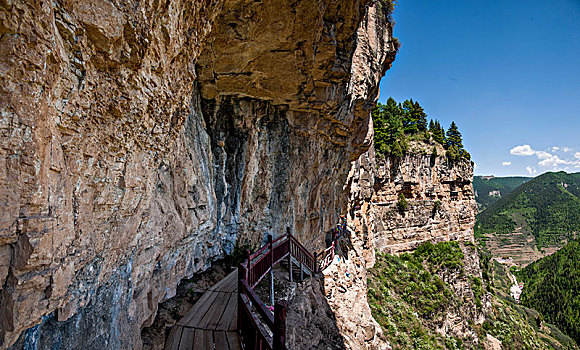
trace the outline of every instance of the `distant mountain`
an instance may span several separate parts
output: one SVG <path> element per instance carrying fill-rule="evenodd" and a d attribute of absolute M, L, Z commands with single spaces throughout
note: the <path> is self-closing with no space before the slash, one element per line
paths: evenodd
<path fill-rule="evenodd" d="M 564 241 L 572 238 L 574 232 L 580 232 L 580 173 L 568 174 L 564 172 L 546 173 L 526 182 L 478 214 L 475 229 L 476 234 L 489 233 L 495 233 L 506 234 L 516 232 L 529 232 L 533 234 L 538 247 L 555 244 L 559 245 Z"/>
<path fill-rule="evenodd" d="M 518 277 L 524 282 L 524 286 L 521 303 L 540 312 L 547 321 L 552 323 L 580 344 L 580 240 L 576 239 L 566 245 L 554 254 L 541 259 L 527 266 L 518 273 Z"/>
<path fill-rule="evenodd" d="M 479 211 L 482 211 L 490 205 L 509 193 L 522 184 L 533 178 L 527 177 L 505 177 L 483 176 L 475 176 L 473 183 L 474 189 L 476 196 L 476 201 L 479 205 Z"/>

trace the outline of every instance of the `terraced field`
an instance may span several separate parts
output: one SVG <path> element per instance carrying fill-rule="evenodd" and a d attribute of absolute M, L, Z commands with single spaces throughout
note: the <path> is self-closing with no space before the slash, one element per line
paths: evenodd
<path fill-rule="evenodd" d="M 512 257 L 514 266 L 523 267 L 545 256 L 550 255 L 557 251 L 563 244 L 549 246 L 538 250 L 535 238 L 530 232 L 523 232 L 521 228 L 517 228 L 512 234 L 484 234 L 480 235 L 478 240 L 479 244 L 486 252 L 494 257 L 508 258 Z"/>

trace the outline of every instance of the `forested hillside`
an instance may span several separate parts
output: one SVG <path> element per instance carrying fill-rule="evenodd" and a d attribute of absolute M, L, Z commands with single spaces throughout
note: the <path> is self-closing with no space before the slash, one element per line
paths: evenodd
<path fill-rule="evenodd" d="M 501 343 L 502 349 L 578 349 L 574 342 L 553 325 L 546 322 L 537 322 L 539 315 L 537 311 L 518 305 L 509 296 L 510 281 L 507 275 L 507 268 L 485 255 L 480 256 L 482 279 L 470 274 L 474 255 L 478 253 L 472 244 L 461 245 L 456 242 L 442 242 L 437 244 L 425 243 L 412 252 L 399 255 L 377 254 L 376 264 L 368 273 L 368 300 L 374 318 L 381 326 L 393 349 L 485 349 L 490 335 Z M 467 322 L 468 333 L 455 334 L 451 328 L 441 333 L 448 314 L 453 314 L 458 318 L 476 314 L 484 316 L 485 320 L 480 323 Z"/>
<path fill-rule="evenodd" d="M 530 177 L 491 177 L 493 178 L 478 176 L 474 176 L 473 184 L 476 195 L 476 200 L 479 205 L 479 211 L 481 212 L 486 208 L 511 192 L 516 188 L 531 179 Z"/>
<path fill-rule="evenodd" d="M 540 312 L 546 320 L 556 325 L 580 345 L 580 240 L 576 238 L 554 254 L 529 265 L 519 272 L 519 276 L 525 284 L 521 298 L 521 303 Z"/>
<path fill-rule="evenodd" d="M 475 229 L 475 233 L 492 233 L 506 234 L 514 232 L 519 227 L 525 232 L 530 232 L 535 236 L 536 242 L 539 247 L 551 244 L 559 244 L 564 240 L 568 240 L 574 237 L 574 232 L 580 232 L 580 173 L 570 174 L 563 172 L 556 173 L 546 173 L 523 184 L 479 214 Z"/>

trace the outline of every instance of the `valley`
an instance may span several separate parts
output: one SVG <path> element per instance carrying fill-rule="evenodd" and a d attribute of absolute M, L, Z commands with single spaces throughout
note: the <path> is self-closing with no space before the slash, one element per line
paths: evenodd
<path fill-rule="evenodd" d="M 495 257 L 512 257 L 516 266 L 523 267 L 541 258 L 552 254 L 576 236 L 580 230 L 580 173 L 573 174 L 561 173 L 547 173 L 527 181 L 490 205 L 487 209 L 478 213 L 474 231 L 480 247 Z"/>

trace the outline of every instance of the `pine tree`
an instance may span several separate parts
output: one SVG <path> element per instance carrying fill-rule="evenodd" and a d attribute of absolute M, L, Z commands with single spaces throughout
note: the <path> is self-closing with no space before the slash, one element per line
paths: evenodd
<path fill-rule="evenodd" d="M 386 105 L 385 109 L 387 121 L 386 130 L 388 143 L 393 144 L 397 140 L 404 136 L 403 131 L 403 126 L 402 117 L 403 113 L 399 106 L 393 98 L 389 98 Z"/>
<path fill-rule="evenodd" d="M 414 134 L 423 131 L 427 131 L 427 116 L 424 111 L 424 110 L 417 101 L 410 100 L 405 100 L 402 106 L 404 114 L 403 122 L 404 132 L 407 134 Z"/>
<path fill-rule="evenodd" d="M 453 122 L 452 122 L 449 129 L 447 130 L 446 137 L 446 145 L 449 149 L 449 147 L 454 147 L 458 150 L 462 149 L 463 147 L 462 140 L 462 136 L 458 129 L 457 125 Z"/>
<path fill-rule="evenodd" d="M 417 127 L 419 131 L 426 131 L 427 129 L 427 116 L 423 109 L 419 104 L 417 101 L 414 104 L 413 114 L 416 116 L 414 117 L 417 121 Z"/>
<path fill-rule="evenodd" d="M 432 118 L 429 123 L 429 127 L 428 129 L 432 134 L 434 131 L 435 124 Z"/>
<path fill-rule="evenodd" d="M 434 125 L 432 132 L 433 136 L 433 139 L 440 144 L 444 145 L 445 143 L 445 131 L 441 126 L 439 122 L 440 121 L 435 120 Z"/>
<path fill-rule="evenodd" d="M 403 111 L 393 98 L 389 98 L 386 105 L 380 104 L 380 103 L 373 109 L 372 116 L 374 125 L 375 133 L 374 137 L 376 150 L 383 155 L 395 152 L 397 156 L 402 155 L 401 146 L 399 145 L 395 147 L 400 139 L 404 138 L 403 127 Z"/>
<path fill-rule="evenodd" d="M 418 132 L 416 115 L 413 113 L 414 107 L 414 103 L 412 99 L 403 101 L 402 108 L 404 112 L 403 123 L 404 132 L 407 134 L 414 134 Z"/>

